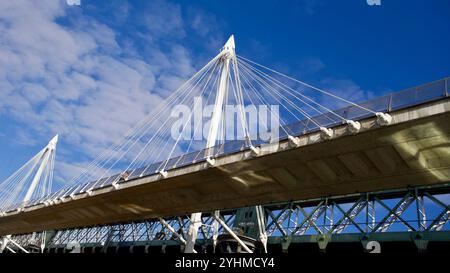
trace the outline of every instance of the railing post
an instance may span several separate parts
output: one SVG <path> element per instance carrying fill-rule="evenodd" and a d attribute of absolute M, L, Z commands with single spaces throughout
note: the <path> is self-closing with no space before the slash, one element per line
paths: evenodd
<path fill-rule="evenodd" d="M 445 91 L 444 89 L 445 94 L 444 92 L 445 97 L 448 97 L 449 96 L 448 87 L 448 82 L 450 78 L 450 77 L 446 77 L 448 78 L 445 78 Z"/>
<path fill-rule="evenodd" d="M 388 110 L 387 108 L 388 112 L 390 112 L 392 108 L 392 99 L 393 95 L 392 92 L 389 96 Z"/>

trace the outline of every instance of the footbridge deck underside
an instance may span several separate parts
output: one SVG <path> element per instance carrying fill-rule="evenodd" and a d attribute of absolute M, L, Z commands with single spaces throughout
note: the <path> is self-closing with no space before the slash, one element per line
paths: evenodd
<path fill-rule="evenodd" d="M 168 171 L 166 179 L 157 174 L 119 183 L 116 188 L 111 186 L 60 200 L 48 205 L 42 204 L 6 213 L 0 217 L 0 235 L 26 233 L 44 230 L 70 228 L 185 214 L 198 211 L 208 211 L 295 200 L 315 198 L 406 187 L 411 186 L 444 183 L 450 181 L 450 102 L 448 98 L 424 104 L 390 113 L 393 119 L 390 126 L 378 126 L 374 117 L 361 120 L 362 130 L 356 134 L 349 134 L 345 125 L 334 127 L 334 137 L 330 140 L 323 140 L 318 132 L 299 136 L 299 146 L 294 147 L 288 140 L 261 147 L 259 155 L 254 155 L 251 150 L 244 151 L 216 158 L 213 167 L 207 161 Z"/>

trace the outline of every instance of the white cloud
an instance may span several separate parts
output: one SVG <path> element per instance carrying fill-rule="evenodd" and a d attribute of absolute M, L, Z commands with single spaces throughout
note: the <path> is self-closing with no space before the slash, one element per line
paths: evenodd
<path fill-rule="evenodd" d="M 76 6 L 82 5 L 81 4 L 81 0 L 66 0 L 66 3 L 71 6 L 77 5 Z"/>
<path fill-rule="evenodd" d="M 87 17 L 83 12 L 83 4 L 74 12 L 62 1 L 18 1 L 0 1 L 0 115 L 17 123 L 16 132 L 0 132 L 22 144 L 42 146 L 57 132 L 61 136 L 57 154 L 57 181 L 67 180 L 86 168 L 91 160 L 112 144 L 123 137 L 126 131 L 162 102 L 162 97 L 166 96 L 194 72 L 199 62 L 182 44 L 187 35 L 186 24 L 201 38 L 196 42 L 215 54 L 224 40 L 214 17 L 199 11 L 188 11 L 188 21 L 184 20 L 179 6 L 163 1 L 145 3 L 145 11 L 135 17 L 135 10 L 128 5 L 123 5 L 109 15 L 118 20 Z M 319 83 L 322 87 L 353 101 L 372 96 L 370 92 L 365 92 L 351 80 L 326 79 Z M 305 73 L 314 74 L 325 66 L 319 58 L 310 58 L 299 68 Z M 125 29 L 126 34 L 116 32 L 114 26 L 126 25 L 129 17 L 138 24 L 136 29 Z M 265 47 L 255 41 L 252 50 L 267 51 Z M 136 154 L 144 144 L 140 142 L 133 148 L 132 153 Z M 158 149 L 168 152 L 173 144 Z M 137 39 L 142 44 L 140 49 L 135 43 Z M 115 153 L 112 158 L 116 159 L 119 155 Z M 174 153 L 180 152 L 180 146 Z M 102 168 L 96 170 L 106 171 Z"/>
<path fill-rule="evenodd" d="M 206 12 L 198 9 L 190 8 L 187 12 L 187 16 L 190 23 L 190 27 L 198 34 L 200 43 L 205 44 L 207 49 L 211 52 L 217 52 L 217 50 L 223 46 L 223 43 L 226 39 L 225 35 L 223 34 L 221 30 L 224 29 L 226 24 L 213 15 Z"/>
<path fill-rule="evenodd" d="M 358 84 L 353 81 L 349 79 L 327 78 L 321 81 L 321 83 L 324 89 L 339 97 L 349 100 L 356 103 L 363 102 L 374 97 L 374 93 L 371 91 L 362 89 Z M 333 100 L 330 102 L 334 102 Z"/>
<path fill-rule="evenodd" d="M 141 17 L 142 25 L 146 30 L 145 34 L 149 41 L 157 42 L 158 40 L 172 38 L 172 37 L 183 38 L 186 34 L 183 20 L 181 14 L 181 7 L 177 5 L 172 4 L 166 1 L 158 0 L 154 1 L 149 1 L 145 3 L 146 7 L 146 12 L 141 14 L 142 18 Z"/>
<path fill-rule="evenodd" d="M 184 24 L 179 6 L 163 1 L 149 3 L 145 17 L 141 18 L 146 30 L 145 37 L 148 42 L 145 49 L 149 54 L 145 62 L 133 45 L 125 42 L 120 44 L 114 30 L 108 25 L 80 13 L 68 12 L 69 7 L 63 2 L 51 0 L 45 1 L 0 1 L 0 114 L 20 124 L 20 129 L 7 135 L 23 144 L 35 145 L 39 143 L 43 146 L 52 135 L 59 133 L 63 142 L 58 153 L 57 176 L 66 179 L 80 171 L 82 166 L 105 148 L 123 136 L 125 132 L 161 102 L 161 94 L 166 94 L 177 86 L 190 74 L 194 71 L 192 57 L 186 49 L 176 44 L 185 36 Z M 157 42 L 165 39 L 164 48 Z M 60 18 L 70 23 L 60 24 Z"/>

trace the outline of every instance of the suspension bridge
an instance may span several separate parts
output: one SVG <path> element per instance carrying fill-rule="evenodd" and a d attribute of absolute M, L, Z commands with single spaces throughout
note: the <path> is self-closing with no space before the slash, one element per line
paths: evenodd
<path fill-rule="evenodd" d="M 311 85 L 236 54 L 234 39 L 232 35 L 220 52 L 175 91 L 167 93 L 155 108 L 120 140 L 112 144 L 89 164 L 81 174 L 65 182 L 65 186 L 54 191 L 53 175 L 57 136 L 41 151 L 12 175 L 0 184 L 0 251 L 19 252 L 101 251 L 168 252 L 267 252 L 312 249 L 328 251 L 340 243 L 356 243 L 362 251 L 370 241 L 412 244 L 418 251 L 425 251 L 449 241 L 450 199 L 450 125 L 449 78 L 440 80 L 363 102 L 355 102 L 343 95 Z M 203 124 L 204 114 L 180 108 L 184 117 L 175 131 L 173 110 L 181 105 L 194 109 L 211 105 L 209 122 Z M 260 105 L 267 106 L 267 113 L 252 120 L 251 112 L 260 114 Z"/>

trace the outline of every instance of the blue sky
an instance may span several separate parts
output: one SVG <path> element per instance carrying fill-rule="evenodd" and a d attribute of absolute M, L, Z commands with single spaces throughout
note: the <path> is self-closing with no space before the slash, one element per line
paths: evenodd
<path fill-rule="evenodd" d="M 368 6 L 365 0 L 339 1 L 306 0 L 298 1 L 99 1 L 81 0 L 81 6 L 69 6 L 63 1 L 0 1 L 0 150 L 0 180 L 4 179 L 45 145 L 54 134 L 59 133 L 61 138 L 58 148 L 56 169 L 58 178 L 64 180 L 80 171 L 92 158 L 157 105 L 160 98 L 157 94 L 170 92 L 210 58 L 214 56 L 230 34 L 235 34 L 238 54 L 318 86 L 332 90 L 345 97 L 361 100 L 449 76 L 450 66 L 450 2 L 445 0 L 427 1 L 382 0 L 382 6 Z"/>

